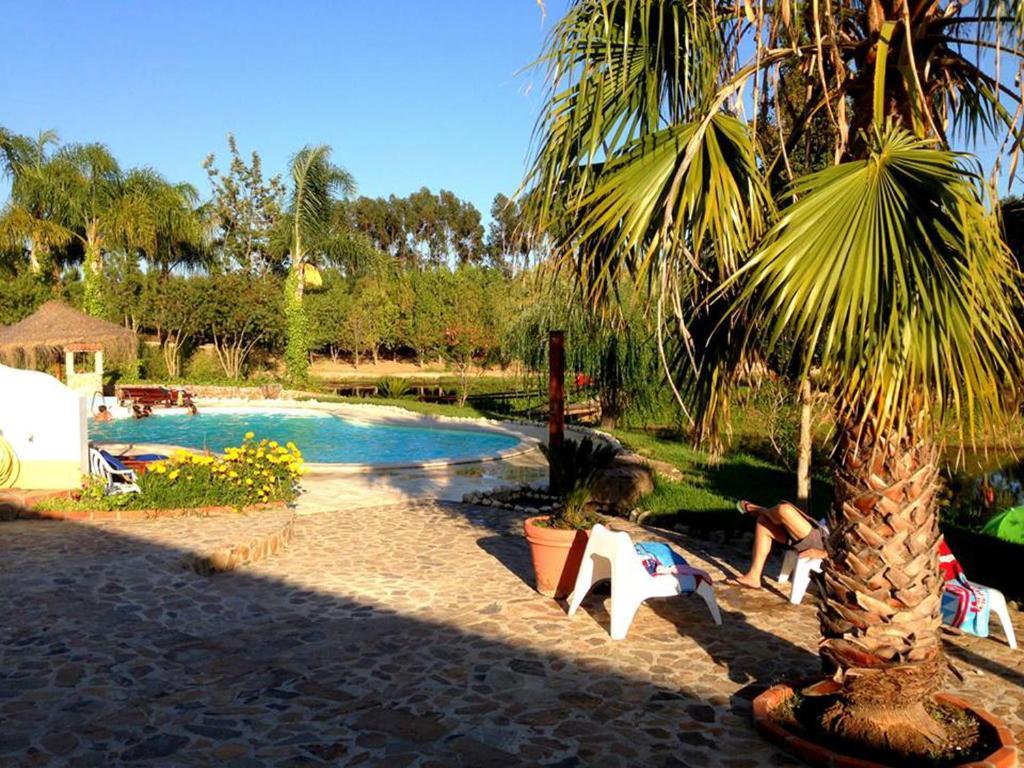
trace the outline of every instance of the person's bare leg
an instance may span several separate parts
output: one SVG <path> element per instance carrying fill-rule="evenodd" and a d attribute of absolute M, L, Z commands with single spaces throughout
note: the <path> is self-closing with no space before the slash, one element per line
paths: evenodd
<path fill-rule="evenodd" d="M 760 589 L 763 569 L 771 550 L 772 541 L 786 542 L 786 531 L 765 515 L 759 515 L 755 529 L 751 564 L 746 573 L 736 578 L 737 582 L 754 589 Z"/>
<path fill-rule="evenodd" d="M 765 511 L 768 516 L 785 530 L 789 539 L 795 542 L 804 538 L 813 531 L 813 526 L 806 516 L 795 506 L 786 502 L 783 502 Z"/>

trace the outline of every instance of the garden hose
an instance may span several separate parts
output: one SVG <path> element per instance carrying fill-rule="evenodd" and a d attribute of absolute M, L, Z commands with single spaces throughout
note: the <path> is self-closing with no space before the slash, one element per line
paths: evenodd
<path fill-rule="evenodd" d="M 0 488 L 12 487 L 19 476 L 20 470 L 20 463 L 11 445 L 7 440 L 0 436 Z"/>

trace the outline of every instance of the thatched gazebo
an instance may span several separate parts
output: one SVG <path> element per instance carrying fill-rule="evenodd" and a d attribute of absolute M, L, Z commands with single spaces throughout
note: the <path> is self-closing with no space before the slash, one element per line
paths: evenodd
<path fill-rule="evenodd" d="M 134 332 L 122 326 L 83 313 L 59 301 L 53 300 L 42 305 L 36 312 L 17 323 L 0 329 L 0 359 L 11 366 L 35 368 L 41 363 L 60 363 L 63 356 L 68 386 L 86 395 L 102 390 L 103 357 L 105 352 L 110 358 L 127 361 L 135 358 L 137 342 Z M 75 354 L 91 353 L 95 356 L 91 370 L 75 372 Z"/>

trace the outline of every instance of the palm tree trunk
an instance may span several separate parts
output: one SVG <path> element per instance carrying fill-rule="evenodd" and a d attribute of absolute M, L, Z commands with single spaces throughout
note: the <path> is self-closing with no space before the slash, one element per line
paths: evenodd
<path fill-rule="evenodd" d="M 944 664 L 939 637 L 941 587 L 937 555 L 938 537 L 937 495 L 940 488 L 935 448 L 912 427 L 904 431 L 877 433 L 869 419 L 863 425 L 847 423 L 841 430 L 838 448 L 834 507 L 829 515 L 829 555 L 824 571 L 826 597 L 819 613 L 823 636 L 820 652 L 824 664 L 842 686 L 836 698 L 823 708 L 822 725 L 833 733 L 900 754 L 925 753 L 943 739 L 944 730 L 923 707 L 943 681 Z"/>
<path fill-rule="evenodd" d="M 305 282 L 305 260 L 300 241 L 296 232 L 297 243 L 293 257 L 293 262 L 289 276 L 285 283 L 285 309 L 287 325 L 287 343 L 285 356 L 288 372 L 291 377 L 298 380 L 305 379 L 308 371 L 310 350 L 308 322 L 303 301 Z"/>
<path fill-rule="evenodd" d="M 42 266 L 40 258 L 38 245 L 35 237 L 31 237 L 29 240 L 29 260 L 30 272 L 34 275 L 40 275 L 42 271 Z"/>
<path fill-rule="evenodd" d="M 102 292 L 102 280 L 103 264 L 101 247 L 97 235 L 95 222 L 90 222 L 86 228 L 83 269 L 84 287 L 84 308 L 88 314 L 99 317 L 104 314 L 104 306 Z"/>

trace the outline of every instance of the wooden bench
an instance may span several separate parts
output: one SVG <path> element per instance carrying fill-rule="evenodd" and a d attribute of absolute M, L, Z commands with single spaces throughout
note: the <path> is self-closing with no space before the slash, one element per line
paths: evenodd
<path fill-rule="evenodd" d="M 118 386 L 115 391 L 118 401 L 122 405 L 135 404 L 140 405 L 172 407 L 177 406 L 188 406 L 192 404 L 192 394 L 185 390 L 160 386 Z"/>

